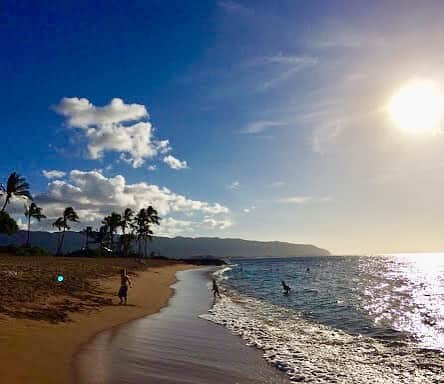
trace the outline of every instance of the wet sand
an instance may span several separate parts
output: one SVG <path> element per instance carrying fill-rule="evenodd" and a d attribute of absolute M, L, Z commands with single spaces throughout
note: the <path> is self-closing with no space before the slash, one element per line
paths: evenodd
<path fill-rule="evenodd" d="M 175 284 L 176 292 L 167 306 L 158 313 L 100 333 L 78 353 L 75 363 L 77 384 L 108 384 L 135 383 L 178 384 L 182 383 L 205 384 L 209 383 L 228 384 L 273 383 L 278 384 L 289 383 L 286 376 L 271 366 L 262 359 L 259 351 L 244 345 L 241 339 L 229 333 L 226 329 L 198 317 L 210 308 L 212 301 L 205 270 L 191 270 L 177 273 L 178 282 Z"/>

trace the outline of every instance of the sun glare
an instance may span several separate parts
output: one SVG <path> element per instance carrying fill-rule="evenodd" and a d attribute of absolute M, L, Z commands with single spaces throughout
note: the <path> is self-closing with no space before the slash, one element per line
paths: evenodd
<path fill-rule="evenodd" d="M 438 130 L 444 113 L 444 98 L 438 85 L 432 81 L 428 80 L 413 80 L 402 87 L 394 94 L 388 106 L 389 115 L 396 126 L 408 132 L 434 132 Z"/>

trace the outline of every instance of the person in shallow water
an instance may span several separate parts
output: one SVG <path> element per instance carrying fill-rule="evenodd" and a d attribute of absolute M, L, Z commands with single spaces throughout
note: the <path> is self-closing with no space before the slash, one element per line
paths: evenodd
<path fill-rule="evenodd" d="M 219 297 L 217 298 L 221 298 L 221 297 L 218 286 L 215 279 L 213 279 L 213 285 L 212 289 L 214 298 Z"/>
<path fill-rule="evenodd" d="M 284 294 L 289 294 L 291 290 L 291 287 L 286 284 L 285 281 L 282 280 L 282 282 L 281 280 L 282 286 L 284 290 Z"/>
<path fill-rule="evenodd" d="M 120 304 L 127 304 L 127 302 L 128 288 L 133 286 L 132 285 L 131 281 L 124 268 L 121 271 L 121 285 L 118 294 L 118 296 L 120 300 Z"/>

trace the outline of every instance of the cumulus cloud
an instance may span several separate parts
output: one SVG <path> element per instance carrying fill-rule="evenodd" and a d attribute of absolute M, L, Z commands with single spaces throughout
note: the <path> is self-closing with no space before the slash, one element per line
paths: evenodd
<path fill-rule="evenodd" d="M 63 178 L 66 174 L 66 172 L 57 170 L 53 170 L 47 171 L 49 170 L 43 170 L 42 173 L 43 174 L 45 178 L 50 179 L 59 178 Z"/>
<path fill-rule="evenodd" d="M 148 112 L 145 106 L 138 104 L 125 104 L 121 98 L 113 98 L 109 104 L 102 107 L 94 106 L 88 99 L 84 98 L 72 97 L 74 98 L 63 98 L 59 104 L 55 108 L 56 111 L 67 118 L 67 124 L 72 127 L 77 127 L 87 129 L 92 126 L 117 124 L 124 122 L 140 120 L 142 118 L 148 117 Z"/>
<path fill-rule="evenodd" d="M 170 168 L 177 170 L 189 168 L 186 161 L 182 161 L 178 159 L 171 155 L 170 155 L 163 157 L 163 162 L 167 164 Z"/>
<path fill-rule="evenodd" d="M 61 213 L 66 206 L 73 206 L 78 213 L 81 221 L 80 227 L 88 225 L 97 228 L 104 216 L 109 214 L 113 211 L 121 212 L 128 207 L 134 210 L 153 205 L 164 219 L 162 223 L 162 233 L 171 235 L 184 232 L 190 233 L 195 228 L 226 229 L 229 224 L 229 209 L 221 204 L 195 200 L 174 192 L 166 188 L 144 182 L 129 184 L 122 175 L 111 177 L 106 177 L 96 170 L 88 171 L 72 170 L 67 180 L 51 180 L 48 184 L 47 191 L 36 196 L 35 200 L 38 205 L 42 206 L 48 219 L 39 224 L 41 229 L 51 229 L 51 224 Z M 23 202 L 17 201 L 7 210 L 20 216 L 23 211 Z M 194 221 L 182 220 L 178 216 L 193 216 Z"/>
<path fill-rule="evenodd" d="M 121 99 L 115 98 L 107 105 L 100 107 L 94 105 L 86 98 L 72 97 L 74 98 L 64 98 L 54 107 L 55 111 L 66 118 L 66 123 L 68 127 L 80 129 L 88 141 L 87 148 L 89 157 L 93 159 L 101 159 L 105 153 L 113 151 L 121 154 L 121 160 L 128 162 L 135 168 L 142 166 L 146 159 L 154 157 L 159 154 L 166 154 L 172 149 L 168 140 L 155 140 L 152 124 L 148 121 L 149 115 L 145 106 L 140 104 L 127 104 Z"/>

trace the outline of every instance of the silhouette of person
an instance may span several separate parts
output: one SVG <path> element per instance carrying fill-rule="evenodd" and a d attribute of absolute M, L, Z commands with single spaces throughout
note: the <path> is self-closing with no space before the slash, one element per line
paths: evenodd
<path fill-rule="evenodd" d="M 221 298 L 221 297 L 218 286 L 215 279 L 213 279 L 213 285 L 212 289 L 214 298 L 219 297 L 217 298 Z"/>
<path fill-rule="evenodd" d="M 291 289 L 291 287 L 286 284 L 285 281 L 282 280 L 282 282 L 281 280 L 282 286 L 284 290 L 284 294 L 286 294 L 286 295 L 290 293 Z"/>
<path fill-rule="evenodd" d="M 120 304 L 127 304 L 128 288 L 133 286 L 132 285 L 131 280 L 127 274 L 125 269 L 121 269 L 121 284 L 120 288 L 118 292 L 118 296 L 120 300 Z"/>

